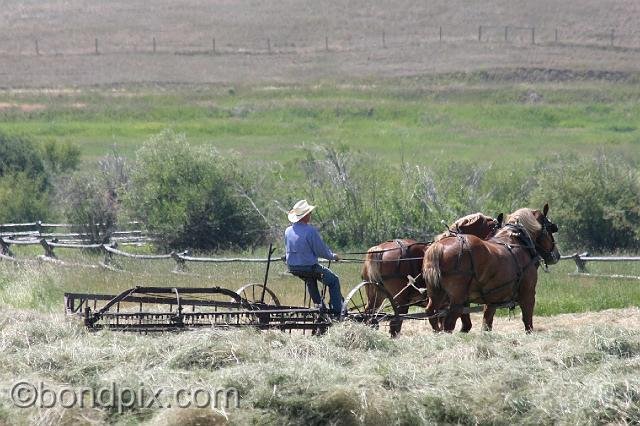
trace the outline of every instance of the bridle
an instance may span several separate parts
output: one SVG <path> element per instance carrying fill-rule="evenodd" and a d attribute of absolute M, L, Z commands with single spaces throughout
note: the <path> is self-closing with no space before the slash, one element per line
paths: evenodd
<path fill-rule="evenodd" d="M 542 229 L 540 233 L 536 239 L 534 243 L 536 252 L 541 256 L 545 263 L 545 265 L 553 259 L 551 254 L 555 251 L 556 247 L 556 243 L 553 237 L 553 233 L 558 231 L 558 227 L 554 224 L 545 216 L 543 216 L 541 225 Z M 544 237 L 551 240 L 552 245 L 550 250 L 547 250 L 542 247 L 541 241 Z"/>

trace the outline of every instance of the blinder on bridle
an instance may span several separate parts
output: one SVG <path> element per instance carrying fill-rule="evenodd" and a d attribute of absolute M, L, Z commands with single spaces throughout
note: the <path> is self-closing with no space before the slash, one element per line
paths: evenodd
<path fill-rule="evenodd" d="M 555 262 L 556 260 L 552 255 L 555 249 L 556 243 L 552 233 L 558 232 L 558 228 L 556 224 L 552 223 L 546 216 L 542 216 L 542 229 L 540 234 L 535 242 L 535 246 L 536 250 L 540 255 L 546 263 Z M 547 250 L 543 248 L 539 241 L 544 237 L 548 237 L 552 243 L 551 249 Z"/>

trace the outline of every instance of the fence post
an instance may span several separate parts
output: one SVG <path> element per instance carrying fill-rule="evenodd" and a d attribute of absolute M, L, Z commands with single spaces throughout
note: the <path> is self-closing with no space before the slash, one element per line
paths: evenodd
<path fill-rule="evenodd" d="M 508 40 L 508 28 L 510 27 L 506 26 L 505 25 L 504 32 L 504 41 L 507 42 Z"/>
<path fill-rule="evenodd" d="M 586 268 L 586 260 L 582 259 L 582 257 L 588 257 L 589 253 L 584 252 L 586 253 L 579 254 L 575 253 L 572 257 L 576 264 L 577 269 L 575 273 L 588 273 L 588 271 Z"/>
<path fill-rule="evenodd" d="M 214 36 L 212 39 L 212 54 L 216 54 L 216 40 Z"/>
<path fill-rule="evenodd" d="M 385 48 L 387 47 L 386 42 L 386 34 L 384 30 L 382 32 L 382 47 Z"/>
<path fill-rule="evenodd" d="M 98 38 L 95 38 L 95 54 L 98 55 L 99 55 L 99 49 Z"/>
<path fill-rule="evenodd" d="M 2 254 L 6 256 L 15 257 L 13 253 L 11 252 L 10 248 L 10 244 L 5 241 L 1 236 L 0 239 L 0 254 Z"/>
<path fill-rule="evenodd" d="M 153 37 L 153 42 L 152 40 L 153 48 L 153 52 L 155 55 L 156 51 L 156 39 L 157 38 Z"/>
<path fill-rule="evenodd" d="M 171 252 L 171 256 L 176 262 L 176 266 L 174 270 L 174 272 L 185 272 L 186 270 L 186 261 L 179 256 L 185 256 L 189 254 L 189 252 L 187 251 L 181 253 Z"/>
<path fill-rule="evenodd" d="M 479 26 L 478 35 L 478 41 L 481 42 L 482 38 L 482 25 Z"/>
<path fill-rule="evenodd" d="M 37 222 L 36 220 L 36 229 L 38 233 L 39 236 L 42 236 L 42 223 L 39 219 Z"/>
<path fill-rule="evenodd" d="M 611 31 L 610 38 L 610 46 L 612 47 L 614 46 L 615 30 L 616 29 L 612 29 Z"/>
<path fill-rule="evenodd" d="M 531 30 L 531 44 L 534 44 L 535 46 L 535 27 L 532 27 Z"/>
<path fill-rule="evenodd" d="M 328 36 L 325 36 L 325 51 L 329 52 L 327 51 L 329 51 Z"/>
<path fill-rule="evenodd" d="M 442 26 L 440 26 L 439 29 L 439 41 L 442 42 Z"/>
<path fill-rule="evenodd" d="M 37 38 L 35 41 L 35 47 L 36 55 L 40 56 L 39 47 L 39 43 Z"/>
<path fill-rule="evenodd" d="M 558 43 L 558 30 L 556 27 L 555 32 L 555 43 Z"/>
<path fill-rule="evenodd" d="M 271 53 L 271 47 L 270 38 L 267 38 L 267 43 L 268 53 Z"/>
<path fill-rule="evenodd" d="M 112 262 L 113 254 L 105 249 L 106 244 L 102 244 L 101 247 L 105 254 L 104 263 L 105 266 L 110 266 Z M 117 248 L 117 243 L 115 242 L 110 244 L 110 245 L 113 249 Z"/>
<path fill-rule="evenodd" d="M 40 243 L 44 249 L 45 251 L 45 257 L 51 258 L 55 259 L 56 257 L 53 251 L 53 248 L 43 237 L 40 241 Z"/>

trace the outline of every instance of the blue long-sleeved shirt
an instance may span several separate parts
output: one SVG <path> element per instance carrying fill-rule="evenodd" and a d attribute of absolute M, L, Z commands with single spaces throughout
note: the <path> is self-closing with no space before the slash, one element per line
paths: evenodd
<path fill-rule="evenodd" d="M 335 255 L 324 242 L 315 227 L 306 223 L 301 222 L 297 222 L 288 227 L 285 232 L 286 263 L 290 266 L 296 266 L 313 265 L 318 263 L 318 257 L 330 260 L 335 260 Z"/>

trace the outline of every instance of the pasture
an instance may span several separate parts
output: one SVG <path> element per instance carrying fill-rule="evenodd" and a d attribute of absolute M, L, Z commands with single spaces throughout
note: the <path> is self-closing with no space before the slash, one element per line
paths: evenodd
<path fill-rule="evenodd" d="M 301 146 L 332 143 L 383 158 L 392 164 L 413 164 L 456 161 L 471 161 L 490 164 L 498 159 L 519 162 L 532 162 L 550 155 L 568 153 L 588 157 L 603 151 L 637 161 L 640 157 L 638 148 L 640 90 L 633 74 L 623 81 L 590 78 L 578 72 L 570 81 L 538 81 L 535 72 L 495 72 L 352 82 L 348 84 L 329 82 L 312 85 L 245 86 L 139 85 L 110 88 L 84 88 L 56 91 L 0 90 L 0 131 L 28 136 L 38 141 L 72 141 L 79 146 L 86 161 L 95 160 L 115 150 L 121 155 L 130 157 L 149 138 L 168 128 L 184 134 L 191 143 L 213 146 L 225 153 L 234 152 L 247 161 L 277 161 L 284 164 L 302 156 Z"/>

